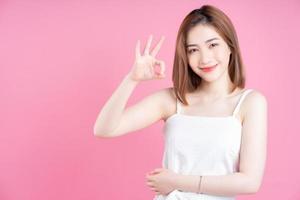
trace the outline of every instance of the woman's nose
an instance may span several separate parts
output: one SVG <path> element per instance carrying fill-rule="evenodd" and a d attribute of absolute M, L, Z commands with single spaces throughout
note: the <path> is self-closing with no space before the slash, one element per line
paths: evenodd
<path fill-rule="evenodd" d="M 202 51 L 202 52 L 200 56 L 200 65 L 202 66 L 206 66 L 212 63 L 212 53 L 207 50 L 206 50 Z"/>

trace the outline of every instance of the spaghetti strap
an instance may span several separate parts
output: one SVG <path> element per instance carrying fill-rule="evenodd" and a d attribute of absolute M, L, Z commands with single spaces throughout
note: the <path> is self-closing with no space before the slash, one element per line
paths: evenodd
<path fill-rule="evenodd" d="M 254 90 L 252 89 L 246 89 L 242 94 L 234 110 L 233 115 L 234 117 L 236 115 L 239 110 L 241 105 L 247 94 L 251 92 L 252 91 Z"/>
<path fill-rule="evenodd" d="M 180 114 L 181 109 L 180 100 L 179 102 L 178 98 L 176 98 L 176 113 L 179 114 Z"/>

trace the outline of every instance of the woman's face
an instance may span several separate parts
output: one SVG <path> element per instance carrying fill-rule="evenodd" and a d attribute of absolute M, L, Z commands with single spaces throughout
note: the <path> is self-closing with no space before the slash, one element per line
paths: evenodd
<path fill-rule="evenodd" d="M 188 60 L 189 64 L 193 71 L 205 81 L 210 82 L 218 79 L 222 76 L 228 76 L 228 69 L 230 54 L 231 54 L 230 49 L 226 43 L 222 38 L 212 27 L 206 25 L 199 24 L 194 27 L 188 32 L 187 37 L 187 49 Z M 206 68 L 212 66 L 216 67 L 210 68 Z"/>

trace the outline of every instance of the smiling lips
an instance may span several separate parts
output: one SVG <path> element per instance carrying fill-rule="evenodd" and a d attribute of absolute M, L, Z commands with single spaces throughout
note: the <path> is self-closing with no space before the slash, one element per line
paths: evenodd
<path fill-rule="evenodd" d="M 205 72 L 210 72 L 214 70 L 216 68 L 217 64 L 213 66 L 210 66 L 206 67 L 200 69 Z"/>

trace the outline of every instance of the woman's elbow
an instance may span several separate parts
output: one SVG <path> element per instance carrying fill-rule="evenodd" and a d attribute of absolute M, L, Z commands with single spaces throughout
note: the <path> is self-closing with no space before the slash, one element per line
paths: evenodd
<path fill-rule="evenodd" d="M 253 180 L 255 181 L 251 181 L 251 183 L 250 183 L 248 188 L 247 189 L 247 194 L 254 194 L 258 192 L 260 190 L 261 186 L 261 181 L 259 180 Z"/>

